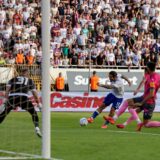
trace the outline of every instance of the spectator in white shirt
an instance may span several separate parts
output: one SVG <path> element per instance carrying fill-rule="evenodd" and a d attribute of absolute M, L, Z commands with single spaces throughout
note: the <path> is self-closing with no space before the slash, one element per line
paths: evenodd
<path fill-rule="evenodd" d="M 106 45 L 104 41 L 104 39 L 105 38 L 101 37 L 99 43 L 98 41 L 96 46 L 99 48 L 101 49 L 99 50 L 103 50 L 104 49 Z"/>
<path fill-rule="evenodd" d="M 0 26 L 3 25 L 6 18 L 6 11 L 0 7 Z"/>
<path fill-rule="evenodd" d="M 140 67 L 141 63 L 141 53 L 142 52 L 138 51 L 137 52 L 136 51 L 132 57 L 132 62 L 134 66 L 136 66 Z"/>
<path fill-rule="evenodd" d="M 87 36 L 84 34 L 83 33 L 81 30 L 80 35 L 78 35 L 77 40 L 78 45 L 81 46 L 86 46 L 87 40 Z"/>
<path fill-rule="evenodd" d="M 128 68 L 128 72 L 130 72 L 130 68 L 132 65 L 132 61 L 131 57 L 127 56 L 125 62 L 125 64 Z"/>
<path fill-rule="evenodd" d="M 111 35 L 109 40 L 112 46 L 115 47 L 118 41 L 118 39 L 115 35 L 115 33 L 111 33 L 113 34 Z"/>
<path fill-rule="evenodd" d="M 147 3 L 142 6 L 142 7 L 144 15 L 148 16 L 149 15 L 150 7 L 151 7 L 149 3 L 148 5 Z"/>
<path fill-rule="evenodd" d="M 107 61 L 108 65 L 115 65 L 115 55 L 113 51 L 113 49 L 110 49 L 109 53 L 107 55 Z"/>
<path fill-rule="evenodd" d="M 78 36 L 79 35 L 81 31 L 81 27 L 80 24 L 76 23 L 78 24 L 73 28 L 73 33 Z"/>
<path fill-rule="evenodd" d="M 149 22 L 149 18 L 148 20 L 147 16 L 143 16 L 145 17 L 142 19 L 142 24 L 141 28 L 145 31 L 147 32 L 148 30 Z"/>
<path fill-rule="evenodd" d="M 22 11 L 23 16 L 23 20 L 26 24 L 27 23 L 29 16 L 30 18 L 30 13 L 27 9 L 26 7 L 24 8 L 23 9 L 23 13 Z"/>

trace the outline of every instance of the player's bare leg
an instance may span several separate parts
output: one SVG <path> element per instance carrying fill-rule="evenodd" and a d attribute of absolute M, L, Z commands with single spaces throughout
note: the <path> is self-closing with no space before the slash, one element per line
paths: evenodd
<path fill-rule="evenodd" d="M 33 123 L 35 127 L 35 132 L 37 135 L 37 136 L 41 138 L 42 136 L 39 126 L 39 120 L 38 115 L 34 108 L 29 109 L 27 111 L 31 114 Z"/>
<path fill-rule="evenodd" d="M 124 101 L 116 114 L 112 117 L 106 117 L 106 121 L 107 120 L 112 124 L 116 123 L 115 122 L 118 118 L 120 116 L 126 111 L 126 109 L 130 107 L 132 108 L 136 107 L 134 106 L 134 102 L 133 99 L 128 99 Z"/>
<path fill-rule="evenodd" d="M 93 123 L 95 118 L 106 108 L 106 106 L 103 102 L 100 107 L 95 111 L 93 112 L 92 116 L 87 119 L 88 121 L 88 123 Z"/>
<path fill-rule="evenodd" d="M 133 116 L 131 116 L 122 124 L 117 124 L 117 126 L 116 124 L 117 128 L 123 129 L 124 128 L 133 121 L 135 120 Z M 136 108 L 136 112 L 139 113 L 141 112 L 141 109 L 140 108 Z M 142 121 L 136 123 L 138 123 L 138 124 Z"/>
<path fill-rule="evenodd" d="M 109 118 L 107 116 L 103 116 L 103 117 L 105 120 L 105 121 L 101 128 L 105 129 L 106 128 L 107 128 L 109 123 L 111 123 L 107 120 L 105 119 Z M 108 116 L 111 117 L 113 117 L 115 113 L 115 108 L 111 107 L 111 109 Z"/>
<path fill-rule="evenodd" d="M 10 112 L 12 109 L 12 107 L 11 106 L 7 106 L 6 102 L 3 106 L 4 107 L 2 111 L 1 109 L 2 112 L 0 114 L 0 123 L 2 123 L 6 117 Z"/>

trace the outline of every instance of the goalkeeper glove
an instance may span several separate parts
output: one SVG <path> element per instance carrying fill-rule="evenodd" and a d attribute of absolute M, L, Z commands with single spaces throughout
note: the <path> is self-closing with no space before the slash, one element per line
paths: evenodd
<path fill-rule="evenodd" d="M 42 104 L 40 103 L 39 102 L 37 106 L 41 112 L 42 109 Z"/>

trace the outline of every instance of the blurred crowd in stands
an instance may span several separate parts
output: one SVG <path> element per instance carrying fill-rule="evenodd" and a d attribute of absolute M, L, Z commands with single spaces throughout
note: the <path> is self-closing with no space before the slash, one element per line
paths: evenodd
<path fill-rule="evenodd" d="M 159 56 L 160 52 L 160 0 L 51 0 L 51 20 L 50 31 L 51 35 L 50 52 L 47 56 L 50 56 L 50 64 L 54 67 L 87 67 L 90 63 L 96 67 L 109 66 L 125 66 L 130 67 L 135 66 L 139 68 L 144 65 L 149 61 L 153 61 L 160 67 L 160 60 Z M 27 64 L 31 65 L 36 64 L 40 65 L 42 61 L 41 29 L 41 0 L 0 0 L 0 65 L 5 64 Z"/>

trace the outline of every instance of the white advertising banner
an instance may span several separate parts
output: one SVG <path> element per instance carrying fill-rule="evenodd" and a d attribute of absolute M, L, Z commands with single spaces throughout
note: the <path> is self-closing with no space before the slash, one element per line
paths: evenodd
<path fill-rule="evenodd" d="M 50 99 L 51 105 L 50 103 L 51 111 L 73 112 L 92 112 L 96 110 L 101 104 L 103 101 L 103 100 L 107 93 L 101 92 L 92 93 L 78 92 L 55 92 L 51 93 L 51 101 Z M 160 94 L 158 93 L 156 104 L 155 112 L 160 112 Z M 132 98 L 133 97 L 133 93 L 129 92 L 126 92 L 124 96 L 124 99 Z M 4 92 L 0 92 L 0 107 L 3 102 L 4 100 Z M 36 104 L 33 99 L 33 97 L 30 97 L 34 105 L 36 106 Z M 103 111 L 108 111 L 110 110 L 110 106 L 109 106 Z M 20 108 L 17 108 L 16 111 L 20 111 Z M 140 94 L 136 95 L 138 96 L 142 95 Z M 41 93 L 38 94 L 41 95 Z"/>
<path fill-rule="evenodd" d="M 112 70 L 116 71 L 119 74 L 121 74 L 125 76 L 130 80 L 132 85 L 129 87 L 128 83 L 124 80 L 123 82 L 124 86 L 126 92 L 133 92 L 137 87 L 141 81 L 143 77 L 144 73 L 144 70 L 142 69 L 136 69 L 132 70 L 129 72 L 125 69 L 92 69 L 90 74 L 88 69 L 79 69 L 71 68 L 73 69 L 67 68 L 55 68 L 51 67 L 50 70 L 51 81 L 54 85 L 54 80 L 58 75 L 60 71 L 65 80 L 65 83 L 68 84 L 69 91 L 72 92 L 88 92 L 89 84 L 89 78 L 92 74 L 93 71 L 96 71 L 99 78 L 99 83 L 106 84 L 104 83 L 109 82 L 108 73 Z M 100 87 L 99 86 L 98 91 L 106 91 L 104 88 Z M 160 73 L 160 70 L 158 70 L 156 71 Z M 143 91 L 143 88 L 141 88 L 141 91 Z"/>

